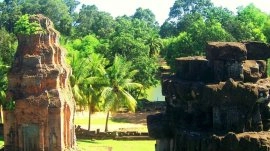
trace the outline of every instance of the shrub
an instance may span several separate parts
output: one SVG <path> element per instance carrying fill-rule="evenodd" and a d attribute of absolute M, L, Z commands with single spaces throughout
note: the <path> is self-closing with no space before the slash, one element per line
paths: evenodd
<path fill-rule="evenodd" d="M 19 20 L 15 23 L 15 27 L 14 30 L 15 34 L 21 34 L 25 35 L 36 34 L 42 32 L 42 28 L 40 26 L 37 22 L 29 22 L 29 16 L 30 15 L 26 14 L 22 16 L 21 16 Z"/>

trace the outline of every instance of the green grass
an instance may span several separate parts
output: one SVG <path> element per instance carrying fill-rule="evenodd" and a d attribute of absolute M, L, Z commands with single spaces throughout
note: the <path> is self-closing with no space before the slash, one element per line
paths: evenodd
<path fill-rule="evenodd" d="M 154 151 L 155 149 L 155 141 L 151 140 L 139 141 L 133 140 L 135 141 L 127 141 L 109 140 L 77 140 L 77 144 L 79 149 L 82 151 L 97 150 L 102 151 L 109 147 L 112 147 L 112 151 Z M 107 149 L 106 151 L 108 151 Z"/>
<path fill-rule="evenodd" d="M 112 147 L 112 151 L 154 151 L 155 149 L 154 150 L 155 141 L 151 140 L 139 141 L 126 141 L 108 140 L 92 140 L 79 139 L 77 142 L 78 149 L 81 151 L 87 151 L 96 149 L 98 151 L 109 151 L 107 150 L 103 150 L 109 147 Z M 0 146 L 3 146 L 4 144 L 3 137 L 0 137 Z"/>
<path fill-rule="evenodd" d="M 3 136 L 0 136 L 0 146 L 1 148 L 4 144 L 4 140 Z"/>

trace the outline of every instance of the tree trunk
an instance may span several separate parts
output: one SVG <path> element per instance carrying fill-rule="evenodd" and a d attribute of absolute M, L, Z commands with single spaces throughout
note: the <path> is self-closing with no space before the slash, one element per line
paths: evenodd
<path fill-rule="evenodd" d="M 91 119 L 91 106 L 89 102 L 88 104 L 89 115 L 88 122 L 88 131 L 90 131 Z"/>
<path fill-rule="evenodd" d="M 107 114 L 105 126 L 105 132 L 108 132 L 108 122 L 109 116 L 109 112 L 108 110 Z"/>

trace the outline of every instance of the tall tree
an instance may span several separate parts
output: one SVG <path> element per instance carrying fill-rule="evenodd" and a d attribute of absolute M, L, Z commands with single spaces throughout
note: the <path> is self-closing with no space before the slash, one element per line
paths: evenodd
<path fill-rule="evenodd" d="M 164 22 L 160 31 L 163 34 L 162 37 L 167 37 L 170 35 L 176 36 L 181 32 L 185 31 L 185 28 L 189 26 L 194 21 L 201 17 L 205 18 L 206 20 L 207 12 L 208 10 L 213 7 L 213 2 L 212 4 L 210 0 L 176 0 L 172 7 L 170 9 L 169 15 L 168 19 Z M 167 32 L 168 28 L 172 28 L 168 31 L 174 31 L 174 33 L 170 32 Z"/>
<path fill-rule="evenodd" d="M 263 30 L 266 24 L 268 19 L 268 15 L 257 8 L 252 4 L 249 5 L 245 7 L 240 7 L 238 10 L 236 20 L 234 25 L 236 26 L 235 29 L 237 29 L 233 32 L 232 33 L 236 38 L 238 41 L 249 40 L 261 41 L 266 42 L 267 38 L 265 36 L 263 32 Z"/>
<path fill-rule="evenodd" d="M 140 7 L 136 9 L 136 11 L 132 17 L 134 19 L 139 19 L 139 20 L 147 22 L 147 24 L 153 27 L 157 27 L 158 26 L 158 22 L 156 21 L 154 13 L 149 9 L 144 9 Z"/>
<path fill-rule="evenodd" d="M 268 19 L 266 23 L 265 24 L 264 29 L 263 27 L 263 32 L 266 37 L 268 43 L 270 43 L 270 17 L 268 17 Z"/>
<path fill-rule="evenodd" d="M 136 101 L 133 96 L 128 92 L 132 90 L 133 89 L 137 89 L 142 87 L 142 85 L 141 84 L 132 82 L 132 79 L 137 72 L 136 70 L 130 70 L 132 65 L 131 62 L 126 62 L 123 58 L 116 56 L 114 60 L 112 65 L 108 68 L 106 70 L 106 75 L 104 81 L 105 82 L 107 86 L 104 87 L 101 94 L 102 98 L 104 98 L 105 104 L 105 110 L 107 111 L 107 115 L 105 127 L 105 132 L 109 131 L 108 130 L 108 122 L 109 114 L 110 110 L 112 112 L 116 111 L 121 107 L 126 106 L 130 111 L 134 112 L 136 107 Z"/>
<path fill-rule="evenodd" d="M 97 107 L 97 106 L 100 102 L 101 87 L 103 86 L 103 82 L 98 79 L 102 79 L 100 77 L 104 76 L 105 72 L 105 67 L 107 64 L 107 60 L 100 55 L 98 54 L 92 53 L 87 56 L 88 57 L 83 57 L 81 54 L 80 56 L 77 50 L 76 52 L 72 52 L 72 56 L 69 60 L 73 70 L 73 74 L 71 76 L 71 85 L 73 94 L 75 99 L 77 103 L 81 108 L 87 106 L 88 108 L 89 115 L 88 124 L 88 130 L 90 130 L 91 120 L 91 116 Z"/>
<path fill-rule="evenodd" d="M 64 1 L 68 8 L 69 14 L 71 14 L 72 15 L 75 11 L 77 7 L 80 3 L 80 1 L 76 0 L 64 0 Z"/>
<path fill-rule="evenodd" d="M 102 80 L 101 80 L 105 74 L 105 67 L 107 64 L 107 60 L 100 55 L 98 54 L 93 53 L 89 56 L 88 61 L 89 62 L 84 63 L 84 66 L 87 66 L 87 72 L 86 70 L 87 76 L 82 79 L 84 79 L 80 84 L 80 90 L 82 90 L 83 94 L 83 99 L 87 102 L 89 115 L 88 124 L 88 130 L 90 130 L 91 120 L 91 116 L 93 112 L 95 112 L 99 105 L 102 101 L 101 96 L 100 98 L 102 88 L 104 84 Z"/>
<path fill-rule="evenodd" d="M 82 5 L 82 7 L 79 13 L 78 18 L 76 22 L 75 28 L 76 30 L 76 35 L 77 37 L 81 37 L 85 36 L 89 34 L 95 34 L 97 37 L 102 38 L 109 38 L 114 31 L 114 21 L 112 16 L 108 13 L 97 10 L 99 9 L 94 5 Z"/>
<path fill-rule="evenodd" d="M 161 37 L 162 38 L 166 38 L 174 36 L 177 36 L 178 32 L 176 27 L 176 23 L 174 22 L 172 22 L 167 20 L 161 25 L 160 29 L 159 34 Z"/>
<path fill-rule="evenodd" d="M 142 76 L 135 76 L 135 81 L 147 87 L 157 84 L 158 78 L 143 78 L 149 75 L 157 75 L 157 70 L 158 62 L 152 61 L 155 60 L 154 56 L 149 57 L 150 47 L 152 51 L 158 52 L 159 46 L 161 46 L 158 35 L 158 31 L 154 28 L 149 26 L 146 22 L 135 18 L 125 16 L 121 16 L 116 18 L 116 25 L 115 32 L 112 36 L 110 42 L 100 45 L 97 52 L 102 54 L 111 61 L 113 61 L 115 54 L 123 57 L 129 61 L 131 61 L 133 65 L 133 69 L 139 69 L 140 75 Z M 146 62 L 152 64 L 146 65 L 142 65 L 140 58 Z M 155 42 L 153 43 L 150 42 L 151 36 Z"/>
<path fill-rule="evenodd" d="M 4 122 L 3 121 L 2 110 L 3 107 L 7 107 L 6 100 L 7 84 L 7 72 L 9 68 L 9 66 L 5 65 L 0 59 L 0 123 Z"/>
<path fill-rule="evenodd" d="M 170 20 L 178 20 L 185 16 L 185 15 L 190 14 L 198 13 L 204 16 L 205 16 L 206 10 L 212 7 L 213 5 L 213 3 L 209 0 L 176 0 L 172 7 L 170 8 L 169 17 Z"/>
<path fill-rule="evenodd" d="M 158 34 L 153 32 L 154 33 L 150 33 L 148 37 L 146 38 L 146 42 L 145 44 L 149 46 L 149 57 L 158 56 L 159 56 L 159 53 L 162 47 L 163 47 L 163 43 Z"/>
<path fill-rule="evenodd" d="M 72 23 L 73 22 L 71 14 L 69 13 L 69 9 L 70 9 L 63 0 L 25 0 L 21 2 L 22 9 L 21 9 L 23 14 L 43 14 L 48 17 L 52 20 L 54 24 L 56 29 L 62 33 L 60 34 L 67 35 L 71 35 Z"/>
<path fill-rule="evenodd" d="M 13 30 L 15 23 L 19 18 L 22 15 L 21 10 L 21 4 L 20 6 L 17 2 L 17 0 L 6 0 L 2 2 L 0 2 L 0 27 L 5 27 L 5 29 L 9 32 L 13 32 Z"/>
<path fill-rule="evenodd" d="M 9 66 L 12 63 L 14 54 L 16 50 L 17 44 L 17 40 L 14 34 L 11 34 L 7 32 L 4 28 L 1 28 L 0 31 L 0 52 L 1 56 L 0 54 L 0 59 L 3 63 L 4 64 Z"/>

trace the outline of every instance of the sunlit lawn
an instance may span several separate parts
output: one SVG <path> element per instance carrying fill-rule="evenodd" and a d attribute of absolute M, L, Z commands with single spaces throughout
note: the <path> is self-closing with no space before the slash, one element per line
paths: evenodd
<path fill-rule="evenodd" d="M 75 119 L 74 123 L 76 124 L 74 125 L 87 125 L 88 123 L 88 117 L 77 117 L 76 115 Z M 92 118 L 91 120 L 91 124 L 102 124 L 106 125 L 105 124 L 106 119 L 104 118 Z M 110 125 L 113 124 L 117 124 L 121 123 L 119 121 L 115 121 L 110 118 L 109 117 L 109 121 L 108 121 Z M 124 120 L 121 122 L 125 122 Z"/>
<path fill-rule="evenodd" d="M 4 141 L 3 136 L 0 136 L 0 147 L 4 145 Z"/>
<path fill-rule="evenodd" d="M 134 140 L 135 141 L 129 141 L 109 140 L 86 140 L 78 139 L 77 142 L 78 148 L 82 151 L 94 150 L 97 151 L 108 151 L 108 147 L 112 147 L 112 151 L 154 151 L 155 141 L 153 140 L 149 140 L 141 141 L 143 140 L 138 141 Z M 87 125 L 88 123 L 88 117 L 86 114 L 78 113 L 76 117 L 75 118 L 75 125 Z M 106 120 L 104 116 L 96 118 L 95 117 L 91 119 L 91 125 L 100 125 L 105 124 L 105 120 Z M 119 119 L 109 118 L 109 125 L 114 125 L 122 123 L 122 124 L 129 123 L 126 119 Z"/>
<path fill-rule="evenodd" d="M 114 130 L 119 129 L 117 130 L 123 129 L 127 130 L 127 128 L 131 131 L 147 132 L 147 128 L 146 125 L 141 124 L 137 124 L 137 125 L 129 121 L 130 120 L 124 117 L 115 117 L 113 116 L 109 118 L 108 122 L 109 130 Z M 103 130 L 105 126 L 106 117 L 106 113 L 99 113 L 96 115 L 92 115 L 91 122 L 91 130 L 99 129 Z M 79 125 L 83 127 L 83 128 L 87 128 L 88 124 L 88 115 L 86 112 L 82 113 L 80 112 L 76 114 L 74 122 L 75 125 Z"/>
<path fill-rule="evenodd" d="M 112 149 L 112 151 L 152 151 L 156 150 L 154 148 L 155 141 L 151 140 L 141 141 L 126 141 L 108 140 L 86 140 L 78 139 L 77 142 L 78 149 L 81 151 L 87 151 L 97 149 L 94 151 L 109 151 L 107 150 L 103 150 L 109 147 L 113 148 Z M 3 137 L 0 137 L 0 146 L 3 146 L 4 144 Z"/>
<path fill-rule="evenodd" d="M 151 140 L 141 141 L 127 141 L 109 140 L 93 140 L 95 141 L 89 140 L 78 140 L 77 142 L 78 146 L 81 151 L 88 151 L 92 149 L 93 150 L 100 151 L 104 151 L 101 149 L 105 149 L 109 147 L 112 147 L 112 151 L 154 151 L 155 149 L 155 141 Z M 106 151 L 108 151 L 107 149 Z"/>

